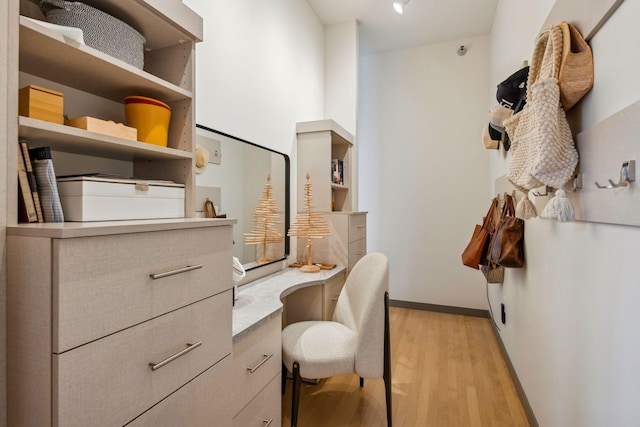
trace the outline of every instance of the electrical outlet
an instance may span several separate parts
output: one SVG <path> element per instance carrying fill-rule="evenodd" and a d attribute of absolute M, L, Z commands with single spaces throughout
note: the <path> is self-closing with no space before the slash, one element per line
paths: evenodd
<path fill-rule="evenodd" d="M 501 303 L 501 320 L 502 324 L 506 324 L 506 315 L 505 304 L 503 303 Z"/>

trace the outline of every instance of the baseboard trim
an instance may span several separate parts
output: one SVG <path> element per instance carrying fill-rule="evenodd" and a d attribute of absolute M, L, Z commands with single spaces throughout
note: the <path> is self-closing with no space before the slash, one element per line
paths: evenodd
<path fill-rule="evenodd" d="M 390 307 L 394 307 L 453 314 L 485 318 L 491 319 L 490 311 L 486 310 L 422 303 L 398 300 L 389 300 Z M 497 340 L 504 359 L 524 410 L 530 427 L 539 427 L 537 420 L 513 365 L 497 328 L 493 320 L 491 322 L 492 329 Z"/>
<path fill-rule="evenodd" d="M 492 320 L 491 322 L 492 329 L 497 340 L 513 382 L 529 423 L 530 427 L 540 427 L 524 390 L 506 349 L 496 325 Z"/>
<path fill-rule="evenodd" d="M 460 307 L 414 302 L 398 300 L 390 300 L 389 302 L 391 307 L 403 308 L 437 312 L 475 317 L 490 318 L 489 310 L 476 309 Z"/>

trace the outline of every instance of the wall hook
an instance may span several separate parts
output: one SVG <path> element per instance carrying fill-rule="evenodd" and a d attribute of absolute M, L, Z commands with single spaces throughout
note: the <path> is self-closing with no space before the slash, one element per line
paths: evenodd
<path fill-rule="evenodd" d="M 582 173 L 577 173 L 574 177 L 571 182 L 571 189 L 565 189 L 566 192 L 577 192 L 577 190 L 582 189 Z"/>
<path fill-rule="evenodd" d="M 620 171 L 620 175 L 619 182 L 615 184 L 610 178 L 608 181 L 610 185 L 601 185 L 597 182 L 594 183 L 598 188 L 603 189 L 610 189 L 615 188 L 624 187 L 628 186 L 629 182 L 635 181 L 635 160 L 630 160 L 623 163 Z"/>
<path fill-rule="evenodd" d="M 550 190 L 552 190 L 552 188 L 546 185 L 545 186 L 545 192 L 543 193 L 537 191 L 533 191 L 532 194 L 537 197 L 542 197 L 547 196 L 550 194 Z"/>

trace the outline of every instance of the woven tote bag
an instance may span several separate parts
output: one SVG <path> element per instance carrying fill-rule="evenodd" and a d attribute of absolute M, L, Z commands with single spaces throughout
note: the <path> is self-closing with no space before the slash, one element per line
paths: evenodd
<path fill-rule="evenodd" d="M 561 63 L 558 76 L 560 91 L 560 98 L 563 108 L 567 111 L 572 107 L 593 87 L 594 81 L 594 68 L 592 52 L 590 47 L 576 28 L 571 24 L 563 21 L 560 25 L 562 32 L 563 43 Z"/>
<path fill-rule="evenodd" d="M 508 166 L 507 177 L 515 187 L 524 192 L 545 185 L 555 188 L 562 188 L 572 177 L 578 161 L 578 155 L 566 117 L 560 103 L 560 91 L 558 81 L 558 76 L 562 51 L 562 33 L 559 26 L 552 26 L 541 33 L 536 42 L 527 87 L 527 102 L 523 110 L 505 121 L 504 125 L 511 141 L 512 159 Z"/>

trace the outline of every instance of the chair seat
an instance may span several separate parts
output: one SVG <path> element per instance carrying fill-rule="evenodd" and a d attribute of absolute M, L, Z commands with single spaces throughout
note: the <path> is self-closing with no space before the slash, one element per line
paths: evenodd
<path fill-rule="evenodd" d="M 300 375 L 305 378 L 314 379 L 326 378 L 331 376 L 351 373 L 355 372 L 355 356 L 357 345 L 357 333 L 340 323 L 331 321 L 304 321 L 288 325 L 282 332 L 283 363 L 291 371 L 294 360 L 300 363 Z"/>

